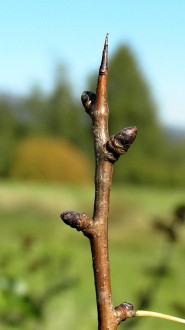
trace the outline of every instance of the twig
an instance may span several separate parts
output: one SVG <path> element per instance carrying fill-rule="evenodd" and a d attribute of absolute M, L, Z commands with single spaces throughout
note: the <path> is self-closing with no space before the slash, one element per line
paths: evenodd
<path fill-rule="evenodd" d="M 150 317 L 159 318 L 167 320 L 176 322 L 185 324 L 185 319 L 180 318 L 165 314 L 156 312 L 140 310 L 138 310 L 135 312 L 135 316 L 142 317 L 146 317 L 146 316 Z"/>
<path fill-rule="evenodd" d="M 100 69 L 99 70 L 99 74 L 96 95 L 86 92 L 82 93 L 82 102 L 86 110 L 92 119 L 93 124 L 95 159 L 96 163 L 95 184 L 95 195 L 93 221 L 93 227 L 94 231 L 90 238 L 91 249 L 95 282 L 97 307 L 98 311 L 98 321 L 99 329 L 115 329 L 114 325 L 115 323 L 115 314 L 112 301 L 109 264 L 108 249 L 108 217 L 109 201 L 111 180 L 112 178 L 113 164 L 106 159 L 104 146 L 109 139 L 108 130 L 108 115 L 107 92 L 108 62 L 108 36 L 106 36 Z"/>
<path fill-rule="evenodd" d="M 137 317 L 150 317 L 159 318 L 167 320 L 172 321 L 179 323 L 185 324 L 185 319 L 180 318 L 165 314 L 151 311 L 138 310 L 134 310 L 133 304 L 125 302 L 116 307 L 115 309 L 119 318 L 120 318 L 120 322 L 124 321 L 128 318 Z"/>
<path fill-rule="evenodd" d="M 129 318 L 137 316 L 147 316 L 158 317 L 178 322 L 185 323 L 182 319 L 159 313 L 143 311 L 135 311 L 132 304 L 128 303 L 124 303 L 114 308 L 113 306 L 112 299 L 108 249 L 108 220 L 109 202 L 111 183 L 114 164 L 122 154 L 126 153 L 131 145 L 134 141 L 137 133 L 136 127 L 130 127 L 124 129 L 113 136 L 109 137 L 108 128 L 108 114 L 107 91 L 108 69 L 108 34 L 105 41 L 99 73 L 96 94 L 87 91 L 83 92 L 81 99 L 84 107 L 86 111 L 92 120 L 93 128 L 95 159 L 95 189 L 94 210 L 92 219 L 83 213 L 81 214 L 71 211 L 62 212 L 61 217 L 65 223 L 83 233 L 90 240 L 93 267 L 95 283 L 98 318 L 98 330 L 116 330 L 119 324 Z"/>
<path fill-rule="evenodd" d="M 92 220 L 85 215 L 70 211 L 64 212 L 61 216 L 65 223 L 81 231 L 88 237 L 90 241 L 93 265 L 96 292 L 96 296 L 98 316 L 98 330 L 116 330 L 120 320 L 113 306 L 112 301 L 108 248 L 108 216 L 110 191 L 112 176 L 114 162 L 118 159 L 120 155 L 126 153 L 128 149 L 133 142 L 138 130 L 134 127 L 125 128 L 114 136 L 109 137 L 108 128 L 108 116 L 107 91 L 108 69 L 108 33 L 106 36 L 99 73 L 96 94 L 87 91 L 83 92 L 81 99 L 84 107 L 86 111 L 92 119 L 93 127 L 94 144 L 96 168 L 95 169 L 95 191 L 94 210 Z"/>
<path fill-rule="evenodd" d="M 118 159 L 121 154 L 125 153 L 130 145 L 134 140 L 137 132 L 136 127 L 125 129 L 114 136 L 110 138 L 108 132 L 108 117 L 107 90 L 108 68 L 108 36 L 107 34 L 105 41 L 99 73 L 97 86 L 96 95 L 91 92 L 84 92 L 82 95 L 82 102 L 86 111 L 90 116 L 93 123 L 94 145 L 96 166 L 95 179 L 95 195 L 93 221 L 93 235 L 89 235 L 90 240 L 94 274 L 95 282 L 97 307 L 98 311 L 98 319 L 99 329 L 116 329 L 118 323 L 116 314 L 112 302 L 110 275 L 108 249 L 108 221 L 109 201 L 113 167 L 114 162 Z"/>

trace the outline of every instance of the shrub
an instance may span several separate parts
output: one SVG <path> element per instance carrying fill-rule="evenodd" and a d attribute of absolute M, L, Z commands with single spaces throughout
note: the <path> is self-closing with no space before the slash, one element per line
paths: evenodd
<path fill-rule="evenodd" d="M 91 174 L 90 165 L 84 154 L 71 144 L 65 140 L 46 138 L 42 138 L 28 138 L 21 141 L 18 145 L 15 151 L 13 162 L 10 175 L 15 178 L 22 179 L 28 179 L 50 181 L 77 183 L 89 183 Z"/>

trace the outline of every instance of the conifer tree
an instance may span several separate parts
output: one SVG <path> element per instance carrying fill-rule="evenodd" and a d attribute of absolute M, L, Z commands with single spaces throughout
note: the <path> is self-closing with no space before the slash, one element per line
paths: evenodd
<path fill-rule="evenodd" d="M 138 173 L 138 168 L 132 158 L 132 154 L 129 155 L 124 163 L 124 170 L 121 170 L 122 166 L 122 161 L 119 163 L 120 169 L 116 171 L 115 178 L 118 182 L 122 181 L 140 182 L 153 180 L 155 175 L 157 180 L 158 172 L 157 168 L 163 157 L 163 149 L 164 141 L 162 129 L 160 126 L 157 115 L 157 108 L 148 83 L 146 78 L 144 76 L 134 55 L 128 46 L 121 45 L 112 56 L 109 66 L 110 68 L 109 72 L 110 82 L 108 90 L 108 94 L 109 106 L 112 111 L 110 113 L 110 133 L 120 129 L 123 122 L 127 126 L 132 126 L 134 123 L 138 128 L 139 133 L 135 147 L 135 153 L 139 162 L 143 164 L 143 168 L 146 174 L 144 178 L 140 170 Z M 147 177 L 147 168 L 151 167 L 153 166 L 155 174 L 153 177 Z M 92 76 L 89 82 L 90 86 L 89 89 L 93 90 L 96 82 L 95 78 Z"/>

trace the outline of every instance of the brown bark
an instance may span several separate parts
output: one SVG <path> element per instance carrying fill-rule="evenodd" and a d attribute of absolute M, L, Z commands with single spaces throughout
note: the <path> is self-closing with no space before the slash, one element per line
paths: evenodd
<path fill-rule="evenodd" d="M 98 329 L 104 330 L 107 329 L 116 329 L 116 316 L 112 302 L 111 287 L 109 263 L 108 248 L 108 217 L 109 203 L 111 180 L 112 180 L 113 164 L 106 159 L 104 153 L 104 146 L 109 139 L 108 130 L 108 115 L 107 92 L 108 64 L 108 41 L 106 37 L 103 53 L 101 66 L 100 66 L 98 82 L 95 101 L 92 107 L 91 115 L 93 123 L 94 145 L 96 165 L 95 182 L 95 197 L 93 218 L 94 222 L 95 233 L 90 240 L 94 274 L 96 293 L 98 316 Z"/>
<path fill-rule="evenodd" d="M 82 93 L 82 102 L 86 111 L 92 119 L 93 127 L 94 144 L 96 168 L 95 171 L 95 189 L 94 212 L 91 220 L 86 215 L 73 212 L 64 212 L 61 216 L 65 223 L 79 230 L 83 231 L 84 235 L 88 237 L 90 241 L 93 265 L 98 316 L 98 330 L 113 330 L 117 329 L 118 324 L 127 317 L 128 305 L 123 304 L 114 309 L 112 299 L 108 250 L 108 219 L 110 192 L 112 177 L 114 163 L 120 156 L 126 152 L 135 139 L 137 131 L 136 127 L 124 129 L 114 136 L 109 137 L 108 128 L 108 112 L 109 112 L 107 100 L 108 63 L 108 34 L 105 41 L 99 73 L 96 94 L 89 92 Z"/>
<path fill-rule="evenodd" d="M 144 311 L 135 311 L 132 304 L 125 302 L 114 308 L 112 301 L 108 248 L 108 218 L 110 191 L 114 162 L 123 154 L 127 152 L 129 148 L 134 141 L 137 133 L 136 127 L 129 127 L 124 129 L 113 136 L 109 137 L 108 128 L 108 116 L 107 91 L 108 69 L 108 36 L 107 34 L 104 46 L 101 65 L 99 71 L 98 81 L 96 93 L 88 92 L 84 92 L 81 98 L 85 109 L 92 119 L 93 125 L 94 144 L 96 168 L 95 171 L 95 189 L 94 212 L 91 220 L 85 213 L 81 214 L 71 211 L 62 212 L 61 217 L 66 224 L 84 233 L 90 240 L 95 284 L 98 316 L 98 330 L 116 330 L 119 324 L 129 318 L 137 316 L 149 316 L 162 318 L 182 323 L 185 323 L 185 320 L 159 313 Z"/>

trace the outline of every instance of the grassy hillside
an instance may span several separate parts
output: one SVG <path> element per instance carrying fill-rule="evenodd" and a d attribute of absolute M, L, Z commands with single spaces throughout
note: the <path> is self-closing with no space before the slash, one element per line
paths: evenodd
<path fill-rule="evenodd" d="M 65 210 L 75 210 L 81 212 L 86 212 L 91 216 L 94 195 L 92 187 L 81 187 L 27 183 L 9 182 L 2 181 L 0 187 L 0 329 L 10 330 L 57 330 L 61 329 L 92 330 L 97 328 L 95 297 L 89 245 L 88 240 L 81 234 L 64 225 L 60 220 L 59 214 Z M 160 216 L 165 224 L 170 223 L 174 208 L 179 204 L 184 203 L 185 190 L 170 190 L 147 187 L 121 186 L 112 188 L 110 212 L 110 259 L 114 304 L 117 305 L 124 301 L 132 302 L 137 308 L 142 302 L 149 309 L 181 316 L 185 315 L 184 281 L 185 265 L 184 259 L 185 247 L 185 226 L 181 225 L 177 230 L 178 240 L 174 243 L 170 243 L 163 234 L 153 228 L 154 219 Z M 162 320 L 139 319 L 139 321 L 129 320 L 124 324 L 124 329 L 135 329 L 139 330 L 154 329 L 175 329 L 182 327 Z"/>

